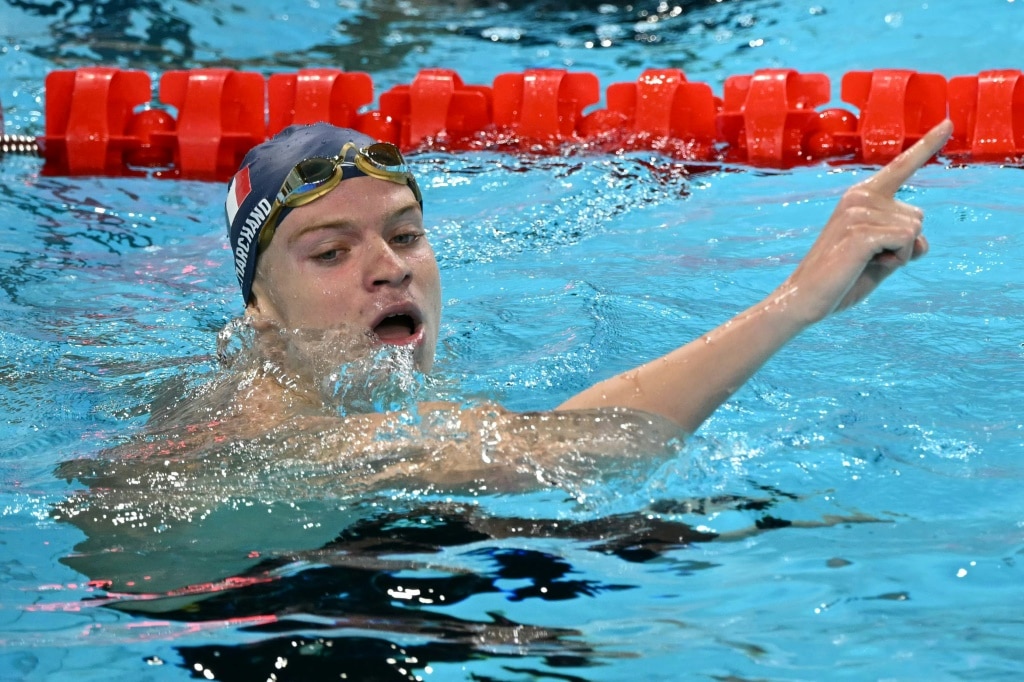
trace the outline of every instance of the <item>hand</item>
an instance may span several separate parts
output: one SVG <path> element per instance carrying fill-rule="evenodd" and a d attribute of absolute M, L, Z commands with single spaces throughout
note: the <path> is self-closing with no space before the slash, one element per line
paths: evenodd
<path fill-rule="evenodd" d="M 775 298 L 783 304 L 793 307 L 809 324 L 851 306 L 863 299 L 895 270 L 927 253 L 928 243 L 922 233 L 924 215 L 920 209 L 896 200 L 894 195 L 907 180 L 942 148 L 952 133 L 952 123 L 946 120 L 935 127 L 916 143 L 871 177 L 851 187 L 844 195 L 816 241 L 795 271 L 777 291 Z"/>

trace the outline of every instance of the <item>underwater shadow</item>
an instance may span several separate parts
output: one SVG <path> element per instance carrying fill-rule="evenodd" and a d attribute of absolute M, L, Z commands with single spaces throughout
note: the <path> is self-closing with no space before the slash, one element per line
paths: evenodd
<path fill-rule="evenodd" d="M 437 503 L 398 512 L 379 513 L 352 524 L 322 548 L 266 560 L 206 593 L 200 585 L 163 595 L 119 600 L 104 605 L 120 612 L 186 624 L 238 624 L 236 632 L 260 638 L 243 644 L 182 645 L 174 648 L 194 677 L 219 680 L 297 679 L 417 680 L 437 665 L 492 660 L 500 667 L 513 661 L 534 667 L 505 669 L 529 673 L 533 679 L 584 680 L 580 672 L 621 656 L 588 643 L 582 630 L 518 622 L 493 609 L 495 597 L 513 603 L 532 601 L 564 603 L 639 588 L 639 584 L 592 579 L 563 556 L 526 546 L 526 540 L 557 539 L 633 564 L 664 560 L 683 575 L 716 567 L 711 563 L 687 560 L 669 554 L 698 543 L 732 539 L 645 511 L 578 521 L 491 517 L 468 505 Z M 758 517 L 745 536 L 792 525 L 767 513 L 777 499 L 793 497 L 770 489 L 764 499 L 727 496 L 712 500 L 661 501 L 655 505 L 661 512 L 707 512 L 709 507 L 752 512 Z M 491 607 L 480 609 L 476 617 L 466 601 L 483 596 Z M 453 569 L 436 556 L 443 552 L 466 560 Z"/>

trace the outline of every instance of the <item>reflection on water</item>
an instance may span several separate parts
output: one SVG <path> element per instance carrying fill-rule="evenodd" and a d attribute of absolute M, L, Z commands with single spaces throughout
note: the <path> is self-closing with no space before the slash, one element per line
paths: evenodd
<path fill-rule="evenodd" d="M 594 578 L 559 555 L 528 547 L 507 546 L 506 539 L 564 539 L 582 543 L 587 550 L 634 565 L 666 560 L 665 552 L 716 539 L 716 534 L 640 512 L 581 521 L 489 517 L 473 504 L 438 503 L 397 511 L 372 513 L 349 525 L 321 549 L 264 560 L 231 580 L 158 594 L 114 596 L 105 606 L 141 616 L 197 625 L 235 622 L 242 633 L 261 635 L 260 640 L 244 644 L 184 645 L 176 647 L 185 668 L 226 680 L 335 678 L 368 680 L 416 679 L 441 664 L 477 661 L 482 656 L 516 666 L 536 664 L 577 674 L 617 654 L 593 648 L 578 630 L 513 621 L 495 609 L 475 617 L 459 605 L 479 599 L 490 603 L 565 602 L 638 588 L 625 569 L 616 583 Z M 678 502 L 674 505 L 763 510 L 757 528 L 785 527 L 789 523 L 766 514 L 774 502 L 770 496 L 760 500 L 731 499 Z M 668 562 L 680 575 L 715 569 L 713 564 L 687 560 L 677 553 Z M 535 669 L 536 679 L 582 679 Z"/>
<path fill-rule="evenodd" d="M 398 67 L 424 53 L 446 45 L 451 49 L 495 49 L 508 44 L 536 56 L 550 51 L 623 49 L 623 66 L 636 67 L 641 53 L 632 54 L 627 48 L 648 48 L 662 44 L 672 48 L 675 67 L 700 57 L 693 36 L 740 45 L 747 44 L 775 21 L 769 12 L 781 3 L 743 0 L 679 0 L 675 2 L 612 3 L 595 0 L 552 2 L 548 0 L 459 0 L 455 3 L 427 2 L 302 3 L 268 11 L 258 6 L 228 4 L 199 11 L 203 3 L 191 2 L 171 6 L 152 0 L 107 0 L 102 2 L 10 0 L 9 4 L 28 17 L 46 20 L 50 41 L 32 47 L 41 56 L 71 65 L 97 63 L 145 68 L 191 68 L 209 66 L 248 69 L 295 69 L 328 64 L 374 73 Z M 272 52 L 258 51 L 241 41 L 232 43 L 231 35 L 245 36 L 248 25 L 273 21 L 283 46 Z"/>

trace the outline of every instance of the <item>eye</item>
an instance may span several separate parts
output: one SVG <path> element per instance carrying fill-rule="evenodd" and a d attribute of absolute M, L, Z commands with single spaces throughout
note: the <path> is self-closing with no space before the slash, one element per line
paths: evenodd
<path fill-rule="evenodd" d="M 315 261 L 324 262 L 332 262 L 338 259 L 340 253 L 339 249 L 334 248 L 314 254 L 310 257 Z"/>
<path fill-rule="evenodd" d="M 392 237 L 392 243 L 401 246 L 406 246 L 414 244 L 422 237 L 422 233 L 415 233 L 411 232 L 409 233 L 404 233 L 398 234 Z"/>

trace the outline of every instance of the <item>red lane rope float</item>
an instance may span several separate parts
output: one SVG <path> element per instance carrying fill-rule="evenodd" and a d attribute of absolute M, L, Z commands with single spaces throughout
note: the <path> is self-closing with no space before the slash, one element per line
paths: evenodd
<path fill-rule="evenodd" d="M 1024 156 L 1024 77 L 1019 69 L 992 70 L 953 78 L 901 69 L 850 72 L 841 77 L 840 98 L 858 111 L 826 106 L 833 98 L 828 76 L 785 69 L 767 69 L 727 78 L 721 98 L 707 84 L 689 81 L 678 69 L 649 69 L 633 83 L 612 83 L 604 93 L 604 107 L 583 113 L 601 101 L 601 87 L 593 73 L 540 68 L 498 75 L 491 85 L 467 85 L 453 69 L 424 69 L 409 84 L 398 85 L 381 94 L 375 111 L 371 76 L 334 69 L 306 69 L 295 73 L 270 75 L 214 68 L 166 72 L 160 77 L 157 102 L 153 102 L 151 80 L 145 72 L 105 67 L 50 72 L 46 80 L 45 134 L 33 141 L 24 136 L 5 136 L 0 150 L 13 153 L 40 151 L 45 175 L 152 175 L 158 177 L 222 180 L 234 173 L 246 151 L 288 125 L 325 120 L 401 145 L 404 149 L 492 149 L 543 154 L 578 150 L 655 150 L 687 160 L 783 168 L 813 162 L 880 164 L 893 158 L 946 116 L 953 120 L 955 132 L 943 152 L 959 161 L 1019 163 Z"/>

